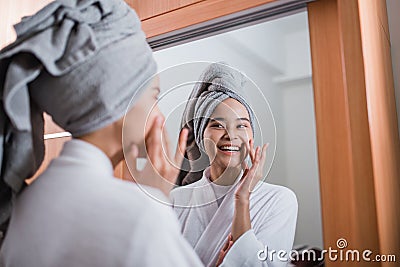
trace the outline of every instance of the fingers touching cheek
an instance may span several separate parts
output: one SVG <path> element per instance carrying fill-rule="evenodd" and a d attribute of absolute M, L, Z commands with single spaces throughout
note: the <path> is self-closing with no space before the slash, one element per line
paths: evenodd
<path fill-rule="evenodd" d="M 159 109 L 157 105 L 150 113 L 147 118 L 145 126 L 145 130 L 144 132 L 146 137 L 150 131 L 152 126 L 154 125 L 155 121 L 156 118 L 161 117 L 164 119 L 164 117 L 160 110 Z"/>

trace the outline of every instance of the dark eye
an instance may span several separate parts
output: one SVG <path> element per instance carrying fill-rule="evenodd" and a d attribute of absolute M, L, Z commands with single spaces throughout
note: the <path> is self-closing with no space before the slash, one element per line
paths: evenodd
<path fill-rule="evenodd" d="M 236 127 L 240 129 L 248 128 L 249 127 L 245 124 L 241 124 Z"/>
<path fill-rule="evenodd" d="M 223 129 L 224 128 L 223 125 L 216 123 L 212 124 L 211 123 L 210 127 L 213 128 Z"/>

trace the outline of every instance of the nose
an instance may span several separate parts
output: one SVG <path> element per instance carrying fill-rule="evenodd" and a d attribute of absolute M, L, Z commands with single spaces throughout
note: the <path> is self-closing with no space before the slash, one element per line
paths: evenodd
<path fill-rule="evenodd" d="M 225 129 L 225 131 L 223 137 L 224 140 L 233 140 L 238 138 L 238 135 L 235 127 L 228 127 L 228 125 Z"/>

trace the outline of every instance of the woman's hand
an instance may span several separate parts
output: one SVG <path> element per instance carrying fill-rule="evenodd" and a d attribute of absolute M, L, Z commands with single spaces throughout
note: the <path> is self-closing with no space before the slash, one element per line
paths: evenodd
<path fill-rule="evenodd" d="M 188 129 L 182 129 L 179 138 L 175 155 L 173 158 L 170 150 L 170 143 L 165 128 L 163 129 L 163 117 L 157 117 L 145 139 L 147 154 L 147 163 L 142 171 L 137 170 L 136 163 L 138 155 L 138 147 L 135 145 L 132 146 L 130 151 L 126 154 L 126 161 L 129 167 L 130 172 L 124 172 L 124 178 L 130 178 L 141 184 L 151 186 L 159 189 L 167 196 L 169 196 L 170 191 L 174 185 L 180 170 L 180 168 L 184 155 L 188 133 Z M 163 131 L 165 135 L 161 135 Z"/>
<path fill-rule="evenodd" d="M 254 145 L 252 140 L 246 145 L 246 150 L 244 149 L 241 151 L 248 151 L 252 162 L 252 166 L 250 168 L 243 159 L 242 167 L 244 171 L 243 176 L 235 192 L 235 200 L 239 202 L 243 202 L 243 204 L 247 204 L 250 198 L 250 194 L 254 189 L 257 184 L 263 177 L 263 172 L 266 160 L 266 151 L 269 144 L 264 144 L 262 148 L 257 146 L 254 151 Z"/>
<path fill-rule="evenodd" d="M 219 256 L 216 265 L 218 267 L 223 261 L 225 257 L 225 256 L 228 252 L 232 246 L 233 245 L 233 241 L 232 234 L 230 234 L 229 233 L 228 238 L 224 246 L 221 250 L 219 254 Z"/>
<path fill-rule="evenodd" d="M 233 219 L 232 226 L 232 238 L 234 242 L 242 235 L 246 232 L 251 229 L 250 212 L 250 205 L 249 201 L 251 192 L 252 192 L 257 184 L 263 176 L 263 171 L 265 163 L 266 157 L 266 151 L 268 146 L 266 143 L 262 148 L 258 147 L 254 150 L 253 142 L 251 140 L 247 147 L 246 152 L 243 148 L 244 157 L 246 155 L 248 150 L 253 165 L 249 168 L 243 160 L 243 166 L 244 172 L 240 182 L 235 192 L 235 206 Z"/>

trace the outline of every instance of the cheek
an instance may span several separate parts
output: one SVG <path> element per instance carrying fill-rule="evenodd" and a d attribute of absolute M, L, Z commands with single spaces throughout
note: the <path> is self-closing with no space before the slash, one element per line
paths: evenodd
<path fill-rule="evenodd" d="M 147 103 L 143 102 L 137 105 L 130 110 L 127 114 L 125 120 L 124 129 L 124 133 L 128 135 L 130 140 L 134 143 L 138 144 L 144 140 L 145 136 L 151 128 L 154 121 L 155 116 L 158 111 L 158 108 L 155 108 L 156 112 L 150 112 L 154 101 L 152 102 L 147 101 Z"/>
<path fill-rule="evenodd" d="M 204 146 L 207 153 L 212 153 L 214 154 L 216 150 L 216 143 L 212 140 L 208 138 L 205 137 L 204 140 Z"/>
<path fill-rule="evenodd" d="M 153 110 L 149 110 L 146 115 L 147 121 L 146 119 L 144 130 L 145 128 L 145 136 L 147 136 L 147 135 L 151 129 L 151 128 L 154 123 L 156 118 L 159 117 L 164 117 L 160 110 L 159 110 L 158 106 L 155 106 Z M 150 112 L 150 114 L 148 113 Z"/>
<path fill-rule="evenodd" d="M 241 131 L 240 137 L 241 135 L 242 140 L 246 141 L 247 143 L 251 140 L 253 139 L 253 135 L 252 130 L 247 130 L 242 132 Z"/>
<path fill-rule="evenodd" d="M 156 117 L 162 115 L 156 107 L 149 115 L 150 109 L 139 109 L 138 107 L 135 118 L 131 118 L 131 125 L 129 130 L 131 142 L 137 144 L 139 149 L 138 158 L 146 158 L 146 150 L 145 139 L 149 133 L 154 123 Z"/>
<path fill-rule="evenodd" d="M 217 144 L 220 137 L 216 131 L 215 130 L 211 130 L 206 128 L 203 135 L 204 145 L 207 148 L 212 148 L 216 147 L 216 143 Z"/>
<path fill-rule="evenodd" d="M 141 117 L 140 115 L 142 110 L 138 107 L 134 107 L 127 115 L 125 119 L 124 126 L 124 135 L 125 135 L 124 139 L 130 141 L 130 143 L 135 143 L 137 144 L 141 139 L 142 134 L 143 136 L 143 131 L 145 123 L 145 118 Z"/>
<path fill-rule="evenodd" d="M 218 138 L 215 133 L 211 130 L 206 129 L 203 135 L 204 145 L 205 151 L 207 154 L 210 160 L 211 163 L 214 158 L 215 158 L 216 153 L 216 149 L 217 149 L 216 145 Z"/>

